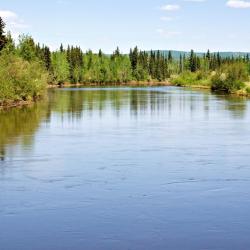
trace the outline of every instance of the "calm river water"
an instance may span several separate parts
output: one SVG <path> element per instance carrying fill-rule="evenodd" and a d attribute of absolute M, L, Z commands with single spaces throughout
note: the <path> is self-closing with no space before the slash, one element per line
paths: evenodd
<path fill-rule="evenodd" d="M 250 249 L 250 100 L 216 95 L 207 92 L 171 87 L 156 87 L 154 88 L 69 88 L 50 90 L 48 99 L 29 107 L 0 111 L 0 250 L 128 250 L 158 250 Z"/>

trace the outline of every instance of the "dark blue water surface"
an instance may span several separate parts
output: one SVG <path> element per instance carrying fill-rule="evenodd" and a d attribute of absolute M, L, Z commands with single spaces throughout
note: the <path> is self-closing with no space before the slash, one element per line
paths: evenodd
<path fill-rule="evenodd" d="M 133 249 L 186 250 L 216 249 L 221 250 L 250 249 L 250 101 L 246 99 L 216 95 L 207 92 L 170 87 L 157 87 L 153 88 L 70 88 L 50 90 L 48 100 L 44 100 L 29 107 L 0 111 L 0 250 L 118 250 Z"/>

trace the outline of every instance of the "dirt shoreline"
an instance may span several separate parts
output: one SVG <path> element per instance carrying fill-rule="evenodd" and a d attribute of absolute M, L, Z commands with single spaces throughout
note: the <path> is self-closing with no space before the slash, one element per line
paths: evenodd
<path fill-rule="evenodd" d="M 132 82 L 122 83 L 104 83 L 106 84 L 98 83 L 78 83 L 74 84 L 65 82 L 67 83 L 53 85 L 53 84 L 48 85 L 48 88 L 52 88 L 69 87 L 79 87 L 92 86 L 96 87 L 101 86 L 99 87 L 112 86 L 129 86 L 127 87 L 136 86 L 157 86 L 176 86 L 174 85 L 168 81 L 160 82 L 142 82 L 130 81 Z"/>

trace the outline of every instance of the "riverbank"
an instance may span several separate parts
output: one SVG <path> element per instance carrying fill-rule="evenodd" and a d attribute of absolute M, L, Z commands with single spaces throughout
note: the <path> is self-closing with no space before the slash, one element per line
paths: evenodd
<path fill-rule="evenodd" d="M 130 81 L 132 82 L 122 83 L 109 83 L 108 86 L 105 82 L 105 84 L 99 83 L 78 83 L 74 84 L 67 82 L 66 82 L 62 84 L 48 84 L 47 87 L 49 89 L 55 88 L 72 87 L 78 87 L 97 86 L 95 87 L 102 86 L 102 87 L 109 86 L 113 86 L 134 87 L 139 87 L 168 86 L 174 86 L 173 84 L 168 81 L 158 82 L 160 81 L 152 81 L 148 82 L 138 81 L 140 82 L 134 81 Z M 43 99 L 45 95 L 41 96 L 32 99 L 26 100 L 7 100 L 0 102 L 0 110 L 2 109 L 6 109 L 24 106 L 33 104 L 35 101 Z"/>
<path fill-rule="evenodd" d="M 228 69 L 223 72 L 217 71 L 209 72 L 200 72 L 202 71 L 194 72 L 184 72 L 181 74 L 172 76 L 170 81 L 175 86 L 192 88 L 201 89 L 209 89 L 216 93 L 217 92 L 232 95 L 248 97 L 250 96 L 250 88 L 249 77 L 247 74 L 243 74 L 243 69 L 232 66 L 229 71 Z"/>
<path fill-rule="evenodd" d="M 44 96 L 40 96 L 29 100 L 7 100 L 3 102 L 0 102 L 0 110 L 15 108 L 21 107 L 24 106 L 28 106 L 34 104 L 35 102 L 46 98 L 45 95 Z"/>
<path fill-rule="evenodd" d="M 168 86 L 172 86 L 184 88 L 197 89 L 197 90 L 201 89 L 207 90 L 211 90 L 211 84 L 203 85 L 205 84 L 200 84 L 194 83 L 196 84 L 188 83 L 184 84 L 184 83 L 179 84 L 177 80 L 173 81 L 168 80 L 170 81 L 162 81 L 164 82 L 155 81 L 145 82 L 141 81 L 137 82 L 138 81 L 133 81 L 125 83 L 111 83 L 107 85 L 108 84 L 94 83 L 78 83 L 74 84 L 66 82 L 63 84 L 48 84 L 47 88 L 50 89 L 56 88 L 73 87 L 89 87 L 87 86 L 96 87 L 115 86 L 120 87 L 147 87 Z M 38 100 L 40 100 L 45 97 L 44 96 L 40 96 L 29 100 L 13 100 L 15 101 L 8 100 L 1 103 L 0 101 L 0 110 L 2 109 L 6 109 L 24 106 L 31 105 Z M 230 93 L 231 96 L 232 95 L 244 97 L 250 97 L 250 94 L 247 89 L 250 89 L 250 83 L 246 83 L 245 85 L 246 85 L 244 89 L 239 90 L 233 93 Z M 229 94 L 225 92 L 221 91 L 220 92 L 222 93 Z"/>
<path fill-rule="evenodd" d="M 131 82 L 121 83 L 87 83 L 89 82 L 82 83 L 78 83 L 74 84 L 66 82 L 62 84 L 50 84 L 49 83 L 48 88 L 69 87 L 76 87 L 93 86 L 122 86 L 135 87 L 144 86 L 142 87 L 161 86 L 176 86 L 169 81 L 161 81 L 163 82 L 157 81 L 149 81 L 151 82 L 145 81 L 129 81 Z"/>

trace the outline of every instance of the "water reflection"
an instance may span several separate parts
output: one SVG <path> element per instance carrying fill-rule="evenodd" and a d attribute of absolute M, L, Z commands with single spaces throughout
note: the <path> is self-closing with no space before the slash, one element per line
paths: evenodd
<path fill-rule="evenodd" d="M 131 89 L 121 88 L 115 89 L 111 88 L 101 89 L 79 89 L 70 89 L 56 90 L 51 93 L 51 98 L 53 105 L 53 111 L 63 114 L 71 114 L 72 117 L 79 118 L 86 113 L 92 116 L 94 112 L 98 111 L 99 115 L 101 116 L 107 111 L 113 110 L 118 117 L 121 111 L 128 108 L 132 115 L 137 115 L 145 113 L 149 108 L 153 113 L 159 111 L 165 107 L 169 100 L 165 92 L 161 91 L 154 90 L 150 91 L 146 89 Z"/>
<path fill-rule="evenodd" d="M 223 109 L 230 111 L 232 118 L 239 119 L 244 119 L 245 115 L 246 115 L 248 102 L 248 98 L 244 97 L 231 96 L 223 95 L 216 95 L 216 96 L 221 102 L 223 104 L 222 109 L 225 110 Z"/>
<path fill-rule="evenodd" d="M 79 118 L 85 113 L 91 116 L 94 112 L 98 111 L 101 117 L 107 110 L 112 110 L 118 117 L 124 109 L 129 109 L 131 115 L 134 116 L 150 114 L 153 115 L 158 115 L 159 113 L 166 112 L 170 115 L 174 115 L 188 112 L 191 117 L 197 112 L 202 113 L 207 117 L 209 116 L 209 109 L 215 109 L 219 112 L 229 111 L 232 115 L 233 118 L 240 118 L 244 119 L 247 109 L 248 99 L 241 97 L 211 94 L 209 91 L 201 91 L 176 88 L 162 88 L 111 88 L 70 89 L 64 89 L 60 91 L 55 90 L 52 96 L 55 107 L 53 105 L 53 110 L 67 115 L 71 114 L 72 117 Z"/>
<path fill-rule="evenodd" d="M 16 108 L 5 110 L 0 110 L 0 158 L 2 161 L 5 159 L 6 147 L 15 145 L 19 144 L 25 147 L 32 145 L 34 141 L 34 135 L 39 127 L 41 123 L 48 115 L 47 101 L 43 101 L 33 105 L 20 108 Z"/>
<path fill-rule="evenodd" d="M 48 100 L 44 100 L 30 107 L 0 111 L 0 149 L 1 153 L 0 170 L 0 249 L 39 249 L 91 249 L 95 250 L 124 249 L 166 249 L 201 249 L 205 246 L 209 249 L 228 249 L 237 245 L 236 249 L 244 249 L 250 245 L 249 238 L 250 229 L 248 221 L 249 217 L 250 198 L 249 185 L 250 181 L 249 152 L 250 117 L 249 100 L 218 95 L 213 95 L 207 91 L 197 91 L 168 87 L 153 88 L 109 88 L 59 89 L 49 90 Z"/>
<path fill-rule="evenodd" d="M 6 153 L 6 147 L 16 145 L 31 146 L 34 141 L 34 136 L 43 120 L 49 125 L 53 116 L 60 117 L 62 125 L 65 120 L 70 121 L 76 121 L 90 117 L 96 116 L 101 118 L 106 115 L 118 118 L 124 116 L 128 119 L 148 116 L 150 119 L 159 116 L 169 120 L 180 121 L 184 119 L 195 121 L 200 120 L 208 121 L 211 115 L 221 117 L 226 115 L 229 110 L 230 117 L 234 119 L 244 119 L 247 113 L 249 100 L 243 98 L 220 95 L 213 95 L 207 91 L 195 91 L 179 88 L 158 87 L 160 88 L 75 88 L 53 89 L 48 91 L 49 98 L 29 107 L 20 108 L 0 111 L 0 160 L 4 161 Z"/>

